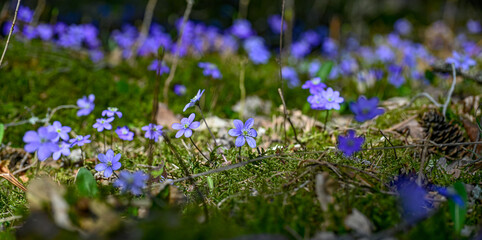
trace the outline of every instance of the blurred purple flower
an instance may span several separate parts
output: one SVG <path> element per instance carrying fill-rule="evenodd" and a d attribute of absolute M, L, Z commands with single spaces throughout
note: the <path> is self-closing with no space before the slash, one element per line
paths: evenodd
<path fill-rule="evenodd" d="M 382 108 L 378 108 L 378 105 L 379 99 L 376 97 L 369 99 L 368 99 L 364 96 L 360 96 L 357 102 L 354 102 L 350 103 L 350 107 L 351 111 L 355 114 L 355 119 L 359 122 L 364 122 L 372 119 L 379 115 L 383 114 L 385 112 Z"/>
<path fill-rule="evenodd" d="M 225 34 L 227 35 L 223 35 L 221 39 L 221 43 L 218 50 L 219 51 L 223 53 L 234 53 L 238 50 L 239 46 L 239 44 L 236 38 L 231 35 L 229 35 Z"/>
<path fill-rule="evenodd" d="M 96 123 L 93 124 L 93 128 L 96 128 L 98 132 L 102 132 L 105 129 L 110 130 L 112 129 L 112 125 L 110 124 L 114 119 L 114 117 L 111 117 L 107 119 L 103 118 L 96 119 Z"/>
<path fill-rule="evenodd" d="M 115 131 L 117 135 L 118 135 L 121 140 L 132 141 L 134 136 L 134 134 L 131 130 L 130 132 L 129 128 L 126 126 L 122 127 L 117 127 L 117 129 Z"/>
<path fill-rule="evenodd" d="M 346 157 L 350 157 L 351 156 L 355 153 L 361 150 L 361 148 L 365 140 L 363 137 L 356 137 L 355 135 L 355 131 L 353 130 L 348 130 L 348 134 L 345 136 L 338 135 L 338 149 L 343 152 L 343 153 Z"/>
<path fill-rule="evenodd" d="M 6 36 L 9 34 L 12 24 L 12 22 L 10 21 L 6 21 L 3 26 L 2 33 L 5 37 Z M 15 34 L 19 32 L 19 29 L 17 25 L 14 27 L 13 34 Z"/>
<path fill-rule="evenodd" d="M 389 46 L 385 45 L 381 45 L 376 49 L 375 53 L 378 59 L 379 60 L 385 63 L 393 61 L 395 58 L 395 54 Z"/>
<path fill-rule="evenodd" d="M 247 20 L 241 19 L 237 19 L 239 20 L 235 20 L 232 26 L 231 26 L 229 30 L 231 33 L 232 34 L 241 39 L 245 39 L 255 34 L 254 30 L 251 27 L 251 23 Z"/>
<path fill-rule="evenodd" d="M 26 152 L 32 153 L 37 151 L 39 161 L 43 161 L 50 157 L 52 153 L 58 150 L 58 146 L 55 142 L 56 136 L 57 138 L 57 133 L 49 131 L 49 127 L 41 127 L 36 131 L 27 131 L 24 136 L 23 140 L 26 144 L 24 148 Z"/>
<path fill-rule="evenodd" d="M 101 50 L 97 49 L 93 49 L 95 50 L 90 50 L 89 53 L 90 58 L 92 62 L 97 63 L 101 61 L 104 57 L 104 53 Z"/>
<path fill-rule="evenodd" d="M 330 57 L 335 57 L 338 53 L 338 46 L 334 39 L 328 38 L 326 38 L 323 43 L 322 50 L 323 53 Z"/>
<path fill-rule="evenodd" d="M 405 82 L 405 78 L 403 75 L 403 68 L 402 66 L 394 65 L 390 65 L 388 68 L 388 81 L 397 88 L 398 88 Z"/>
<path fill-rule="evenodd" d="M 70 147 L 72 147 L 76 145 L 80 146 L 79 147 L 83 146 L 83 145 L 91 142 L 91 140 L 89 139 L 91 135 L 81 136 L 82 135 L 78 135 L 74 138 L 69 140 L 69 143 L 71 143 Z"/>
<path fill-rule="evenodd" d="M 172 126 L 173 129 L 178 130 L 175 137 L 178 138 L 179 138 L 183 135 L 188 138 L 190 138 L 192 135 L 192 129 L 195 129 L 199 127 L 200 126 L 200 122 L 198 121 L 194 121 L 195 117 L 195 113 L 191 113 L 189 117 L 190 118 L 183 118 L 180 123 L 173 123 Z"/>
<path fill-rule="evenodd" d="M 59 141 L 60 138 L 64 140 L 65 141 L 69 140 L 69 136 L 68 134 L 71 130 L 71 128 L 67 126 L 62 126 L 60 122 L 59 121 L 55 121 L 51 126 L 48 126 L 49 130 L 49 132 L 55 132 L 56 134 L 54 141 L 55 142 Z"/>
<path fill-rule="evenodd" d="M 102 115 L 102 116 L 113 117 L 116 115 L 119 117 L 117 118 L 122 118 L 122 112 L 119 111 L 118 108 L 114 107 L 108 107 L 107 110 L 103 110 Z"/>
<path fill-rule="evenodd" d="M 29 23 L 32 21 L 33 17 L 33 11 L 28 7 L 24 6 L 20 6 L 18 10 L 17 16 L 18 20 L 23 21 L 21 22 Z"/>
<path fill-rule="evenodd" d="M 149 177 L 144 172 L 140 171 L 140 170 L 133 173 L 129 173 L 131 172 L 124 170 L 119 173 L 119 178 L 114 182 L 114 186 L 120 188 L 121 192 L 125 194 L 128 190 L 129 191 L 134 195 L 141 195 L 143 189 L 146 185 L 146 181 L 147 181 Z"/>
<path fill-rule="evenodd" d="M 91 94 L 87 97 L 88 96 L 83 96 L 82 98 L 77 100 L 77 105 L 80 109 L 77 112 L 77 117 L 89 115 L 93 110 L 95 106 L 94 102 L 95 98 L 96 97 L 92 94 Z"/>
<path fill-rule="evenodd" d="M 37 29 L 32 26 L 28 25 L 27 25 L 23 27 L 23 34 L 26 39 L 30 40 L 36 38 L 38 35 L 37 31 L 35 30 Z"/>
<path fill-rule="evenodd" d="M 146 132 L 144 136 L 148 139 L 154 139 L 156 143 L 157 141 L 158 143 L 159 137 L 161 137 L 163 133 L 162 128 L 164 128 L 160 125 L 156 125 L 151 123 L 150 124 L 142 127 L 141 129 Z"/>
<path fill-rule="evenodd" d="M 473 34 L 477 34 L 482 32 L 482 26 L 480 22 L 472 19 L 467 22 L 467 28 L 469 32 Z"/>
<path fill-rule="evenodd" d="M 446 59 L 446 63 L 453 64 L 455 65 L 455 68 L 459 68 L 464 71 L 467 71 L 471 66 L 475 66 L 476 64 L 475 60 L 471 59 L 470 57 L 463 54 L 459 54 L 458 52 L 454 51 L 453 52 L 453 56 Z"/>
<path fill-rule="evenodd" d="M 185 112 L 185 110 L 191 107 L 195 106 L 195 104 L 199 101 L 203 94 L 205 90 L 203 89 L 202 91 L 200 90 L 199 89 L 195 97 L 191 99 L 189 103 L 185 105 L 184 110 L 183 108 L 183 112 Z"/>
<path fill-rule="evenodd" d="M 302 85 L 302 89 L 309 89 L 309 90 L 311 94 L 320 94 L 322 90 L 327 87 L 325 83 L 322 82 L 321 78 L 317 77 L 315 77 L 310 80 L 306 81 L 305 84 Z"/>
<path fill-rule="evenodd" d="M 407 222 L 411 223 L 419 220 L 424 218 L 428 213 L 432 207 L 428 200 L 426 200 L 427 191 L 419 185 L 413 180 L 408 176 L 400 176 L 398 180 L 394 182 L 396 189 L 399 194 L 399 197 L 402 208 L 403 217 Z"/>
<path fill-rule="evenodd" d="M 173 88 L 174 93 L 179 96 L 184 96 L 187 90 L 185 86 L 181 84 L 175 84 Z"/>
<path fill-rule="evenodd" d="M 245 40 L 243 45 L 244 49 L 248 52 L 248 55 L 251 61 L 255 64 L 262 64 L 267 63 L 271 55 L 269 51 L 265 46 L 264 44 L 264 40 L 260 37 L 252 37 L 250 38 Z"/>
<path fill-rule="evenodd" d="M 308 30 L 301 35 L 301 40 L 309 44 L 311 46 L 309 47 L 314 47 L 318 46 L 321 42 L 321 37 L 319 33 L 313 30 Z"/>
<path fill-rule="evenodd" d="M 165 61 L 162 61 L 159 67 L 159 61 L 156 59 L 155 61 L 154 59 L 148 67 L 148 70 L 152 71 L 156 71 L 157 74 L 162 75 L 165 73 L 169 73 L 170 72 L 170 68 L 166 65 Z M 157 69 L 160 68 L 159 70 Z"/>
<path fill-rule="evenodd" d="M 411 33 L 412 28 L 412 24 L 407 19 L 403 18 L 398 20 L 397 20 L 394 25 L 394 29 L 401 35 L 407 35 Z"/>
<path fill-rule="evenodd" d="M 70 144 L 62 141 L 57 143 L 58 145 L 58 150 L 53 152 L 52 156 L 54 160 L 58 160 L 61 156 L 61 155 L 68 156 L 71 154 L 70 149 Z"/>
<path fill-rule="evenodd" d="M 278 14 L 274 15 L 271 15 L 267 20 L 269 26 L 272 32 L 276 34 L 280 34 L 282 20 L 280 15 Z M 283 21 L 283 31 L 286 31 L 287 25 L 286 21 Z"/>
<path fill-rule="evenodd" d="M 230 136 L 237 137 L 235 141 L 236 148 L 237 147 L 242 147 L 246 141 L 251 148 L 255 148 L 256 146 L 256 140 L 253 138 L 257 137 L 257 133 L 255 129 L 253 128 L 254 120 L 253 118 L 249 118 L 244 125 L 241 120 L 236 119 L 233 121 L 235 128 L 229 130 L 228 133 Z"/>
<path fill-rule="evenodd" d="M 346 76 L 352 74 L 358 70 L 358 62 L 352 57 L 348 55 L 344 57 L 343 58 L 339 65 L 342 75 Z"/>
<path fill-rule="evenodd" d="M 293 43 L 291 46 L 291 55 L 296 59 L 301 59 L 303 58 L 311 52 L 310 44 L 304 41 L 300 41 Z"/>
<path fill-rule="evenodd" d="M 95 170 L 99 172 L 103 172 L 104 177 L 108 178 L 112 175 L 114 171 L 119 169 L 122 165 L 119 161 L 121 157 L 121 154 L 119 153 L 115 155 L 112 149 L 108 149 L 110 150 L 107 150 L 106 154 L 99 153 L 98 156 L 100 163 L 95 166 Z"/>
<path fill-rule="evenodd" d="M 439 194 L 454 202 L 454 203 L 463 208 L 464 206 L 465 208 L 465 203 L 461 196 L 451 187 L 449 188 L 444 187 L 440 187 L 436 186 L 435 189 Z"/>
<path fill-rule="evenodd" d="M 321 68 L 322 64 L 318 61 L 314 60 L 309 64 L 308 71 L 310 77 L 312 78 L 316 77 Z"/>
<path fill-rule="evenodd" d="M 282 73 L 283 79 L 289 80 L 288 81 L 288 86 L 291 88 L 299 86 L 300 82 L 298 75 L 295 69 L 291 67 L 286 66 L 282 68 Z"/>
<path fill-rule="evenodd" d="M 324 100 L 324 108 L 327 110 L 333 109 L 338 110 L 340 109 L 340 103 L 343 103 L 344 99 L 343 97 L 340 97 L 340 93 L 337 91 L 335 91 L 331 88 L 327 88 L 326 90 L 322 90 L 321 93 L 321 95 Z"/>
<path fill-rule="evenodd" d="M 214 79 L 218 79 L 222 78 L 222 75 L 218 68 L 215 64 L 207 62 L 199 62 L 197 66 L 203 69 L 203 75 L 209 77 L 209 76 L 213 78 Z"/>

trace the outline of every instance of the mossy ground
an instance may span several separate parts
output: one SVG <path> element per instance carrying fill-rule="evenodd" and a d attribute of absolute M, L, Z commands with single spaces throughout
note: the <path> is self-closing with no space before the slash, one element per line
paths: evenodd
<path fill-rule="evenodd" d="M 200 223 L 203 216 L 201 202 L 193 186 L 187 181 L 175 184 L 190 200 L 181 207 L 152 206 L 152 214 L 141 221 L 133 230 L 144 232 L 146 238 L 160 234 L 170 239 L 217 239 L 257 233 L 279 233 L 295 239 L 296 233 L 302 237 L 310 237 L 321 231 L 331 231 L 341 235 L 351 231 L 342 223 L 355 207 L 373 222 L 375 233 L 390 228 L 402 221 L 396 196 L 386 193 L 393 190 L 386 186 L 403 171 L 416 171 L 420 168 L 421 148 L 363 151 L 356 154 L 354 158 L 346 158 L 335 151 L 337 130 L 329 134 L 313 128 L 310 132 L 298 132 L 300 138 L 306 145 L 304 150 L 295 145 L 293 131 L 288 130 L 288 146 L 275 151 L 274 147 L 284 142 L 273 142 L 262 154 L 276 156 L 230 170 L 196 178 L 196 186 L 205 196 L 210 218 L 208 223 Z M 107 106 L 118 106 L 125 115 L 116 125 L 138 128 L 149 123 L 155 74 L 146 70 L 149 60 L 141 59 L 133 66 L 123 63 L 116 67 L 100 66 L 92 63 L 79 53 L 61 50 L 35 42 L 24 44 L 13 41 L 7 54 L 8 63 L 0 75 L 2 85 L 0 95 L 0 122 L 9 123 L 30 118 L 32 114 L 41 118 L 48 110 L 60 105 L 72 104 L 83 95 L 95 94 L 96 110 L 87 117 L 76 118 L 74 109 L 61 110 L 52 118 L 72 127 L 77 134 L 93 134 L 94 141 L 102 142 L 103 135 L 95 133 L 91 125 Z M 242 67 L 246 68 L 245 88 L 248 96 L 254 95 L 273 102 L 273 115 L 281 115 L 274 108 L 282 104 L 277 91 L 279 86 L 278 66 L 273 59 L 268 65 L 258 66 L 246 63 L 238 56 L 205 56 L 201 60 L 217 63 L 224 76 L 222 80 L 206 79 L 197 67 L 198 58 L 187 58 L 181 60 L 174 82 L 187 86 L 187 96 L 179 97 L 169 90 L 169 107 L 175 113 L 181 113 L 185 103 L 200 89 L 207 89 L 201 103 L 206 114 L 231 119 L 240 117 L 231 107 L 240 100 L 239 75 Z M 409 231 L 397 235 L 402 239 L 421 239 L 425 238 L 450 239 L 455 237 L 447 202 L 443 202 L 436 215 L 420 223 Z M 420 100 L 409 108 L 390 110 L 373 122 L 369 129 L 360 129 L 366 138 L 366 147 L 379 147 L 390 146 L 376 129 L 385 129 L 401 121 L 409 115 L 421 111 L 425 100 Z M 28 215 L 28 204 L 24 193 L 3 179 L 0 183 L 0 206 L 1 218 L 13 215 Z M 123 155 L 123 169 L 136 169 L 149 170 L 143 165 L 148 164 L 147 143 L 137 134 L 135 142 L 128 147 L 133 151 Z M 223 165 L 223 159 L 216 153 L 214 167 L 202 163 L 203 159 L 192 149 L 189 153 L 180 140 L 173 140 L 190 173 L 197 174 Z M 165 143 L 157 143 L 154 152 L 154 165 L 164 164 L 169 177 L 175 180 L 184 176 L 179 163 Z M 326 171 L 333 184 L 330 191 L 334 199 L 327 212 L 321 209 L 315 190 L 315 176 Z M 366 96 L 379 96 L 382 100 L 396 96 L 413 96 L 416 92 L 411 90 L 417 83 L 396 89 L 383 82 L 366 91 Z M 76 167 L 61 167 L 57 164 L 46 164 L 40 170 L 40 175 L 49 175 L 57 181 L 68 186 L 73 185 Z M 427 176 L 435 184 L 447 186 L 457 181 L 475 185 L 480 183 L 481 174 L 462 174 L 458 180 L 439 170 L 435 170 Z M 287 89 L 285 95 L 289 109 L 302 109 L 306 115 L 319 115 L 306 107 L 307 91 L 297 88 Z M 25 131 L 40 127 L 27 124 L 7 128 L 3 142 L 22 149 L 22 137 Z M 340 91 L 347 102 L 355 100 L 360 93 L 351 78 L 326 83 Z M 227 159 L 233 163 L 258 157 L 257 151 L 243 147 L 240 160 L 238 149 L 232 148 L 225 152 Z M 482 209 L 479 205 L 471 206 L 467 219 L 467 225 L 481 225 Z M 1 223 L 4 231 L 0 233 L 2 239 L 12 237 L 15 227 L 22 222 L 18 220 Z M 204 149 L 211 140 L 207 132 L 194 134 L 194 140 Z M 120 211 L 124 219 L 135 219 L 140 209 L 133 207 Z M 109 186 L 101 186 L 101 199 L 118 194 L 117 190 Z M 464 90 L 469 85 L 471 89 L 481 89 L 471 82 L 462 84 L 455 89 L 459 95 L 472 94 Z M 85 149 L 88 158 L 94 159 L 101 148 L 97 143 Z M 406 144 L 397 135 L 386 133 L 394 145 Z M 323 161 L 336 165 L 337 172 L 326 165 L 314 164 Z M 32 168 L 26 173 L 29 178 L 36 176 L 36 169 Z M 345 103 L 339 114 L 348 115 L 349 111 Z M 94 161 L 87 161 L 85 166 L 93 171 Z M 117 141 L 114 146 L 118 152 L 123 150 L 122 145 Z M 436 78 L 432 83 L 438 85 L 444 81 Z M 431 155 L 431 163 L 441 156 Z M 124 195 L 123 199 L 138 200 Z M 269 128 L 267 134 L 277 131 Z M 350 166 L 364 171 L 358 172 Z"/>

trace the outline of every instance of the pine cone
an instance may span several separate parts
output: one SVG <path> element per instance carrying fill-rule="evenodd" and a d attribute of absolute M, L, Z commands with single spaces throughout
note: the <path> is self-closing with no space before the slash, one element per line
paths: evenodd
<path fill-rule="evenodd" d="M 422 117 L 421 124 L 424 130 L 425 138 L 426 138 L 438 144 L 459 143 L 467 141 L 462 130 L 460 127 L 452 122 L 446 122 L 442 114 L 436 110 L 432 109 L 424 113 Z M 435 146 L 428 149 L 431 153 L 439 152 L 445 155 L 449 159 L 459 159 L 468 153 L 468 152 L 463 149 L 463 146 L 447 146 L 437 147 Z"/>

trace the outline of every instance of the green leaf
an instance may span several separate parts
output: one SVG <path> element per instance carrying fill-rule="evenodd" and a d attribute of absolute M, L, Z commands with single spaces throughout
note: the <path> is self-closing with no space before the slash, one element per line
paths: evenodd
<path fill-rule="evenodd" d="M 325 81 L 330 73 L 333 66 L 333 62 L 329 61 L 326 61 L 322 66 L 317 75 L 321 78 L 322 81 Z"/>
<path fill-rule="evenodd" d="M 214 189 L 214 183 L 212 177 L 208 176 L 207 179 L 208 186 L 212 192 Z"/>
<path fill-rule="evenodd" d="M 0 146 L 1 144 L 3 139 L 4 133 L 4 124 L 1 124 L 0 122 Z"/>
<path fill-rule="evenodd" d="M 77 188 L 79 192 L 82 196 L 91 197 L 96 197 L 98 194 L 98 189 L 97 184 L 94 177 L 90 171 L 85 168 L 80 168 L 77 174 L 75 181 Z"/>
<path fill-rule="evenodd" d="M 457 194 L 461 197 L 464 202 L 464 206 L 460 206 L 453 201 L 454 200 L 449 200 L 449 207 L 452 218 L 452 219 L 454 223 L 455 232 L 459 235 L 465 223 L 466 216 L 467 210 L 466 206 L 467 204 L 467 195 L 464 184 L 461 182 L 456 182 L 453 186 Z"/>

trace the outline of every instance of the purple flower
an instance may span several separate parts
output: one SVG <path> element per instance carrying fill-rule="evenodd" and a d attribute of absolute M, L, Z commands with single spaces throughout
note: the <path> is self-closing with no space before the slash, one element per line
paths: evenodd
<path fill-rule="evenodd" d="M 214 79 L 218 79 L 222 78 L 222 74 L 221 73 L 215 64 L 207 62 L 199 62 L 197 66 L 203 69 L 203 75 L 209 77 L 209 76 L 213 78 Z"/>
<path fill-rule="evenodd" d="M 312 78 L 316 77 L 321 68 L 321 66 L 322 66 L 320 62 L 315 60 L 316 61 L 312 61 L 309 65 L 308 72 L 310 77 Z"/>
<path fill-rule="evenodd" d="M 193 121 L 195 118 L 195 114 L 193 113 L 191 114 L 190 114 L 189 118 L 183 118 L 181 121 L 181 123 L 174 123 L 172 124 L 172 128 L 176 130 L 179 130 L 176 135 L 176 138 L 180 138 L 183 135 L 188 138 L 190 138 L 192 135 L 192 129 L 195 129 L 199 127 L 200 126 L 200 122 L 198 121 L 193 122 Z"/>
<path fill-rule="evenodd" d="M 71 130 L 71 128 L 67 126 L 62 126 L 60 122 L 59 121 L 55 121 L 50 127 L 49 125 L 49 130 L 50 132 L 54 132 L 57 134 L 55 140 L 54 138 L 54 142 L 57 142 L 60 138 L 66 141 L 69 140 L 69 136 L 68 134 Z"/>
<path fill-rule="evenodd" d="M 95 106 L 94 102 L 95 98 L 96 97 L 92 94 L 91 94 L 87 97 L 88 96 L 83 96 L 82 98 L 77 100 L 77 105 L 80 109 L 77 112 L 77 117 L 89 115 L 93 110 Z"/>
<path fill-rule="evenodd" d="M 338 138 L 338 149 L 341 150 L 346 157 L 350 157 L 351 156 L 356 152 L 360 151 L 363 144 L 365 140 L 363 137 L 356 137 L 355 135 L 355 131 L 353 130 L 349 130 L 347 135 L 343 136 L 339 135 Z"/>
<path fill-rule="evenodd" d="M 410 33 L 412 29 L 412 24 L 407 19 L 403 18 L 398 20 L 397 20 L 394 25 L 394 29 L 401 35 L 406 35 L 410 34 Z"/>
<path fill-rule="evenodd" d="M 378 108 L 378 105 L 379 99 L 376 97 L 369 99 L 368 99 L 364 96 L 360 96 L 357 102 L 354 102 L 350 103 L 350 107 L 351 111 L 355 114 L 355 120 L 362 122 L 376 118 L 375 117 L 384 113 L 384 111 L 382 108 Z"/>
<path fill-rule="evenodd" d="M 164 128 L 160 125 L 156 125 L 151 123 L 150 124 L 141 128 L 144 131 L 146 131 L 145 136 L 145 138 L 150 139 L 154 139 L 156 143 L 161 135 L 162 136 L 163 133 L 162 128 Z"/>
<path fill-rule="evenodd" d="M 164 61 L 161 62 L 160 66 L 159 65 L 159 61 L 157 60 L 153 60 L 149 66 L 148 65 L 148 70 L 152 71 L 156 71 L 156 74 L 163 75 L 165 73 L 169 73 L 170 71 L 169 67 L 168 67 Z M 159 67 L 160 67 L 159 71 L 158 70 Z"/>
<path fill-rule="evenodd" d="M 128 127 L 126 126 L 122 127 L 117 127 L 117 129 L 115 131 L 116 133 L 122 141 L 123 140 L 132 141 L 134 136 L 134 133 L 130 131 Z"/>
<path fill-rule="evenodd" d="M 70 144 L 67 143 L 62 141 L 63 142 L 58 142 L 58 150 L 54 152 L 53 152 L 52 156 L 54 160 L 57 160 L 62 156 L 60 155 L 69 156 L 71 152 L 70 151 Z"/>
<path fill-rule="evenodd" d="M 321 78 L 317 77 L 313 78 L 313 79 L 306 81 L 304 85 L 302 85 L 302 89 L 309 89 L 310 93 L 313 94 L 321 93 L 322 90 L 327 87 L 326 84 L 321 81 Z"/>
<path fill-rule="evenodd" d="M 302 41 L 306 42 L 312 47 L 314 47 L 320 44 L 321 40 L 321 38 L 319 33 L 313 30 L 309 30 L 305 32 L 304 32 L 301 37 Z"/>
<path fill-rule="evenodd" d="M 389 46 L 385 45 L 381 45 L 376 49 L 375 54 L 379 60 L 386 63 L 386 62 L 390 62 L 394 60 L 395 58 L 395 54 Z"/>
<path fill-rule="evenodd" d="M 101 50 L 97 49 L 93 49 L 95 50 L 91 50 L 87 53 L 89 53 L 89 56 L 92 62 L 97 63 L 101 61 L 104 57 L 104 53 Z"/>
<path fill-rule="evenodd" d="M 6 36 L 9 34 L 12 24 L 12 22 L 10 21 L 6 21 L 3 26 L 2 31 L 2 33 L 5 37 Z M 14 27 L 13 32 L 14 33 L 18 33 L 19 31 L 18 27 Z"/>
<path fill-rule="evenodd" d="M 189 103 L 185 105 L 184 110 L 183 108 L 183 112 L 187 110 L 185 109 L 191 108 L 189 107 L 195 106 L 195 104 L 199 101 L 203 94 L 205 90 L 203 89 L 202 91 L 200 90 L 199 89 L 195 97 L 191 99 Z"/>
<path fill-rule="evenodd" d="M 300 41 L 293 43 L 291 47 L 291 55 L 296 59 L 301 59 L 307 55 L 311 52 L 310 44 L 304 41 Z"/>
<path fill-rule="evenodd" d="M 428 200 L 425 199 L 427 192 L 425 189 L 420 186 L 413 180 L 408 176 L 401 176 L 395 183 L 396 189 L 399 194 L 400 201 L 402 208 L 403 218 L 408 222 L 414 222 L 425 217 L 429 211 L 432 207 Z"/>
<path fill-rule="evenodd" d="M 299 86 L 300 82 L 298 75 L 295 69 L 291 67 L 286 66 L 282 68 L 282 73 L 283 79 L 289 80 L 288 81 L 288 86 L 291 88 L 298 86 Z"/>
<path fill-rule="evenodd" d="M 118 108 L 114 107 L 108 107 L 106 111 L 105 109 L 102 113 L 102 116 L 113 117 L 115 115 L 116 115 L 120 118 L 122 118 L 122 112 L 118 111 Z"/>
<path fill-rule="evenodd" d="M 93 127 L 97 129 L 98 132 L 102 132 L 105 129 L 110 130 L 112 129 L 112 125 L 110 124 L 114 119 L 114 117 L 111 117 L 107 119 L 103 118 L 96 119 L 96 123 L 93 124 Z"/>
<path fill-rule="evenodd" d="M 264 40 L 260 37 L 255 36 L 245 40 L 243 46 L 245 50 L 246 50 L 251 61 L 255 64 L 262 64 L 267 63 L 271 55 L 269 51 L 264 44 Z"/>
<path fill-rule="evenodd" d="M 30 23 L 32 21 L 33 17 L 33 11 L 28 7 L 24 6 L 20 6 L 18 10 L 18 12 L 17 16 L 19 20 L 24 22 L 26 23 Z"/>
<path fill-rule="evenodd" d="M 481 32 L 482 32 L 482 26 L 480 22 L 476 20 L 472 20 L 472 19 L 467 22 L 467 28 L 469 32 L 473 34 L 477 34 Z"/>
<path fill-rule="evenodd" d="M 403 67 L 396 65 L 390 65 L 388 68 L 389 75 L 388 76 L 388 81 L 397 88 L 398 88 L 405 82 L 405 78 L 403 75 Z"/>
<path fill-rule="evenodd" d="M 358 70 L 358 64 L 356 60 L 353 57 L 349 56 L 345 56 L 341 61 L 339 66 L 342 74 L 346 76 L 346 75 L 350 75 L 354 73 L 354 72 Z"/>
<path fill-rule="evenodd" d="M 237 19 L 239 20 L 235 20 L 229 31 L 234 35 L 241 39 L 245 39 L 255 34 L 254 30 L 251 27 L 251 23 L 247 20 L 241 19 Z"/>
<path fill-rule="evenodd" d="M 328 38 L 326 38 L 323 43 L 322 50 L 323 53 L 330 57 L 333 57 L 337 55 L 338 53 L 338 46 L 334 39 Z"/>
<path fill-rule="evenodd" d="M 176 95 L 181 96 L 185 95 L 186 91 L 187 90 L 185 86 L 180 84 L 175 84 L 173 88 L 173 90 Z"/>
<path fill-rule="evenodd" d="M 58 147 L 54 140 L 57 136 L 57 133 L 49 131 L 48 127 L 41 127 L 36 131 L 27 131 L 24 136 L 23 140 L 26 144 L 24 148 L 27 152 L 31 153 L 37 151 L 39 161 L 43 161 L 50 157 L 52 153 L 58 150 Z"/>
<path fill-rule="evenodd" d="M 269 26 L 272 32 L 276 34 L 280 34 L 281 25 L 282 21 L 281 17 L 278 13 L 277 15 L 271 15 L 267 20 Z M 286 21 L 283 21 L 283 31 L 285 31 L 287 27 Z"/>
<path fill-rule="evenodd" d="M 72 147 L 76 145 L 80 146 L 79 147 L 83 146 L 83 145 L 91 142 L 90 137 L 90 135 L 83 136 L 79 135 L 78 136 L 74 138 L 69 140 L 70 144 L 71 143 L 70 147 Z"/>
<path fill-rule="evenodd" d="M 125 170 L 124 170 L 119 173 L 119 178 L 114 182 L 114 186 L 120 188 L 123 193 L 129 191 L 134 195 L 138 195 L 142 194 L 142 189 L 146 186 L 146 182 L 148 179 L 148 175 L 141 171 L 136 171 L 138 172 L 131 173 Z"/>
<path fill-rule="evenodd" d="M 104 177 L 108 178 L 112 175 L 113 171 L 120 169 L 121 165 L 119 161 L 121 157 L 121 153 L 114 155 L 113 149 L 108 149 L 110 150 L 107 150 L 106 154 L 99 153 L 98 156 L 100 163 L 95 166 L 95 170 L 99 172 L 103 171 L 104 173 Z"/>
<path fill-rule="evenodd" d="M 338 110 L 340 109 L 340 103 L 343 103 L 344 99 L 343 97 L 340 97 L 340 93 L 337 91 L 335 91 L 331 88 L 327 88 L 329 89 L 323 90 L 321 91 L 321 95 L 324 100 L 324 108 L 327 110 L 333 109 Z"/>
<path fill-rule="evenodd" d="M 453 51 L 453 57 L 448 58 L 446 59 L 446 63 L 453 64 L 455 65 L 455 68 L 459 68 L 464 71 L 466 71 L 472 66 L 476 65 L 476 62 L 468 56 L 461 54 L 455 51 Z"/>
<path fill-rule="evenodd" d="M 465 203 L 461 196 L 452 188 L 440 187 L 435 187 L 435 190 L 441 195 L 451 200 L 462 208 L 465 207 Z"/>
<path fill-rule="evenodd" d="M 25 25 L 27 26 L 24 26 L 23 30 L 23 34 L 26 39 L 30 40 L 36 38 L 38 34 L 37 33 L 36 28 L 33 27 L 29 25 Z"/>
<path fill-rule="evenodd" d="M 325 101 L 321 94 L 321 93 L 322 92 L 311 95 L 307 98 L 307 100 L 310 104 L 310 107 L 315 110 L 324 110 L 325 108 Z"/>
<path fill-rule="evenodd" d="M 251 148 L 255 148 L 256 146 L 256 140 L 253 138 L 257 137 L 257 133 L 255 129 L 253 128 L 252 127 L 254 123 L 254 119 L 253 118 L 249 118 L 244 125 L 241 120 L 235 119 L 233 122 L 235 127 L 234 129 L 230 129 L 228 133 L 230 136 L 237 137 L 235 141 L 236 148 L 237 147 L 242 147 L 246 141 Z"/>

